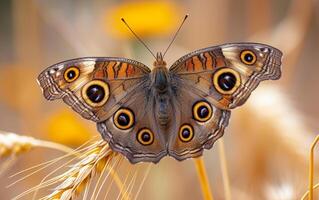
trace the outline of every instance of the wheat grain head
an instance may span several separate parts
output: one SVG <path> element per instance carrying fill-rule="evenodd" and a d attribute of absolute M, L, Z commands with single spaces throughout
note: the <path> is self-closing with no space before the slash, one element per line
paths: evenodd
<path fill-rule="evenodd" d="M 94 175 L 102 173 L 106 169 L 108 165 L 118 154 L 112 151 L 109 146 L 105 141 L 100 141 L 95 143 L 89 150 L 80 156 L 80 161 L 74 165 L 66 172 L 43 183 L 44 186 L 53 184 L 60 183 L 53 191 L 52 193 L 40 199 L 43 200 L 54 200 L 58 199 L 63 200 L 70 200 L 75 198 L 87 185 L 90 180 Z"/>
<path fill-rule="evenodd" d="M 23 136 L 13 133 L 6 132 L 2 131 L 0 131 L 0 158 L 2 158 L 10 156 L 15 156 L 21 154 L 21 153 L 29 151 L 35 147 L 42 147 L 54 149 L 69 153 L 70 153 L 74 150 L 70 148 L 63 145 L 47 141 L 36 139 L 32 137 L 28 136 Z"/>

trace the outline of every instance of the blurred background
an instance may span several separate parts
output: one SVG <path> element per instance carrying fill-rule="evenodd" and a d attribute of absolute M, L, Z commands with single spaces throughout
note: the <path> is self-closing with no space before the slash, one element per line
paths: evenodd
<path fill-rule="evenodd" d="M 76 148 L 94 136 L 100 137 L 94 124 L 82 118 L 60 101 L 48 102 L 43 98 L 36 80 L 39 73 L 47 67 L 55 63 L 72 58 L 88 56 L 104 56 L 125 57 L 140 61 L 151 67 L 154 59 L 147 51 L 132 35 L 119 19 L 123 16 L 133 29 L 155 52 L 162 51 L 166 48 L 178 26 L 186 13 L 190 15 L 173 45 L 167 53 L 166 60 L 169 65 L 185 54 L 197 49 L 230 42 L 260 42 L 275 46 L 284 52 L 283 75 L 279 81 L 262 83 L 251 96 L 245 105 L 233 111 L 229 127 L 225 130 L 224 141 L 232 199 L 259 199 L 282 200 L 299 199 L 307 189 L 308 181 L 308 152 L 312 141 L 318 132 L 319 124 L 319 89 L 319 53 L 319 2 L 315 0 L 242 0 L 238 1 L 218 0 L 131 1 L 108 0 L 58 0 L 54 1 L 44 0 L 1 0 L 0 8 L 0 130 L 8 131 L 57 142 Z M 170 158 L 164 158 L 158 165 L 153 165 L 139 196 L 138 199 L 202 199 L 201 192 L 193 160 L 178 162 Z M 49 170 L 36 174 L 8 189 L 5 186 L 14 181 L 8 176 L 21 170 L 55 158 L 62 155 L 54 151 L 36 149 L 20 156 L 11 168 L 1 175 L 0 184 L 1 199 L 9 199 L 37 184 Z M 220 162 L 220 154 L 217 143 L 211 150 L 205 151 L 204 156 L 212 191 L 216 200 L 225 198 Z M 318 167 L 319 153 L 316 147 L 315 181 L 319 182 L 319 172 Z M 116 194 L 109 194 L 109 199 L 117 198 Z"/>

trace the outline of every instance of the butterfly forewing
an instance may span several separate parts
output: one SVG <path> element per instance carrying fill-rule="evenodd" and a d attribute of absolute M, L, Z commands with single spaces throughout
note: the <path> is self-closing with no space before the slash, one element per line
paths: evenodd
<path fill-rule="evenodd" d="M 41 73 L 38 78 L 38 81 L 43 91 L 44 96 L 49 100 L 62 99 L 84 118 L 96 121 L 100 121 L 109 117 L 112 115 L 112 111 L 117 102 L 118 102 L 128 94 L 135 91 L 133 90 L 148 78 L 150 72 L 149 68 L 142 64 L 132 60 L 119 58 L 109 58 L 80 58 L 62 62 L 54 65 L 48 68 Z"/>
<path fill-rule="evenodd" d="M 225 109 L 234 108 L 243 104 L 247 99 L 251 93 L 258 85 L 261 81 L 271 79 L 279 79 L 281 75 L 281 64 L 282 54 L 279 50 L 267 45 L 252 43 L 236 43 L 232 44 L 227 44 L 219 46 L 202 49 L 184 56 L 173 64 L 170 68 L 170 72 L 175 74 L 182 79 L 189 80 L 195 89 L 205 92 L 216 101 L 215 106 Z M 207 82 L 206 87 L 203 87 L 203 84 L 197 84 L 200 83 Z"/>

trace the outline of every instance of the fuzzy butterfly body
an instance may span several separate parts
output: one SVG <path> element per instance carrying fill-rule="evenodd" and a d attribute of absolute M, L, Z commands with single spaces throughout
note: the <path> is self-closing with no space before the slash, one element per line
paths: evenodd
<path fill-rule="evenodd" d="M 280 79 L 282 52 L 268 45 L 252 43 L 236 43 L 211 47 L 199 50 L 186 55 L 179 59 L 168 69 L 161 53 L 158 53 L 152 70 L 143 64 L 130 59 L 106 57 L 100 58 L 80 58 L 59 63 L 48 68 L 39 75 L 38 80 L 43 91 L 45 98 L 49 100 L 61 99 L 70 106 L 83 117 L 97 123 L 97 128 L 104 140 L 108 141 L 112 149 L 125 155 L 131 163 L 135 163 L 143 161 L 158 163 L 162 157 L 169 155 L 178 160 L 201 156 L 204 149 L 210 149 L 216 140 L 222 136 L 230 118 L 231 109 L 243 104 L 261 81 L 271 79 Z"/>

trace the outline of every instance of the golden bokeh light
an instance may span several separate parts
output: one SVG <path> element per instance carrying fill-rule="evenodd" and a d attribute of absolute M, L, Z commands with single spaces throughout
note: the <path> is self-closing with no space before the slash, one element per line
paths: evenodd
<path fill-rule="evenodd" d="M 108 11 L 105 16 L 106 21 L 105 26 L 105 31 L 110 32 L 117 37 L 132 37 L 132 35 L 125 26 L 121 20 L 121 18 L 124 18 L 137 34 L 144 37 L 151 36 L 161 35 L 169 33 L 176 29 L 176 27 L 181 17 L 179 10 L 176 5 L 171 2 L 167 1 L 140 1 L 136 2 L 127 2 L 119 5 L 111 9 L 109 13 Z"/>

